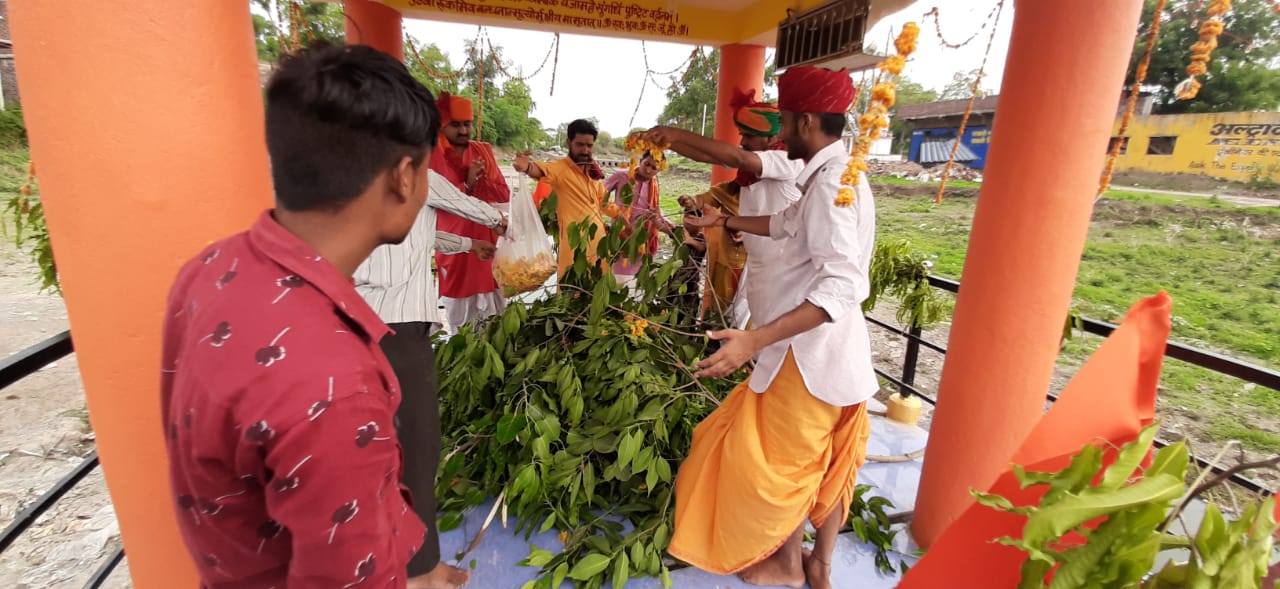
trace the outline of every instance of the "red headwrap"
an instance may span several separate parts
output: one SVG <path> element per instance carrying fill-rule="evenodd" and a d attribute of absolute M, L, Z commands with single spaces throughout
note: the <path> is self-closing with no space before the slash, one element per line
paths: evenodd
<path fill-rule="evenodd" d="M 801 113 L 846 113 L 856 97 L 857 91 L 847 70 L 834 71 L 810 66 L 789 67 L 778 79 L 780 110 Z"/>
<path fill-rule="evenodd" d="M 471 100 L 462 97 L 454 96 L 447 92 L 441 92 L 436 102 L 437 108 L 442 120 L 442 126 L 447 125 L 453 121 L 469 121 L 474 120 L 473 106 Z"/>

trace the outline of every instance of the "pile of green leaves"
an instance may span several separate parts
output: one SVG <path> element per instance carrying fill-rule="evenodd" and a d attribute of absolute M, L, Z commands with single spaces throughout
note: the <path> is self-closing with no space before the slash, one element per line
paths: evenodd
<path fill-rule="evenodd" d="M 455 449 L 442 466 L 439 487 L 442 530 L 456 527 L 463 511 L 505 490 L 508 507 L 526 533 L 561 530 L 565 549 L 556 554 L 534 548 L 524 564 L 541 568 L 535 587 L 556 587 L 567 578 L 580 587 L 597 588 L 607 580 L 621 588 L 631 576 L 667 576 L 670 570 L 662 557 L 672 534 L 674 472 L 690 447 L 694 427 L 727 393 L 736 379 L 696 381 L 690 368 L 707 353 L 704 338 L 695 333 L 694 308 L 663 303 L 697 285 L 666 285 L 683 261 L 678 258 L 659 266 L 647 255 L 640 276 L 641 297 L 636 300 L 581 255 L 556 293 L 529 306 L 511 305 L 503 315 L 474 330 L 466 328 L 442 345 L 437 356 L 445 447 Z M 617 225 L 601 241 L 599 249 L 605 259 L 636 250 L 647 236 L 642 230 L 624 241 Z M 579 252 L 589 240 L 579 230 L 569 237 Z"/>
<path fill-rule="evenodd" d="M 1158 450 L 1149 466 L 1136 477 L 1135 473 L 1152 450 L 1157 425 L 1146 427 L 1137 439 L 1120 449 L 1113 463 L 1103 468 L 1105 448 L 1092 444 L 1084 447 L 1061 472 L 1027 472 L 1015 467 L 1015 474 L 1023 487 L 1042 486 L 1048 489 L 1038 505 L 1019 507 L 999 496 L 975 493 L 980 503 L 996 509 L 1027 516 L 1022 538 L 1004 538 L 999 541 L 1028 553 L 1018 588 L 1206 588 L 1257 589 L 1269 563 L 1276 524 L 1272 517 L 1274 498 L 1248 507 L 1237 520 L 1228 522 L 1218 507 L 1210 502 L 1203 521 L 1193 538 L 1171 534 L 1167 530 L 1190 498 L 1185 481 L 1190 455 L 1183 441 Z M 1184 563 L 1171 563 L 1152 576 L 1156 555 L 1164 549 L 1187 549 L 1190 557 Z M 1076 533 L 1086 540 L 1081 544 L 1063 544 L 1063 538 Z"/>
<path fill-rule="evenodd" d="M 582 255 L 592 236 L 581 227 L 570 227 L 569 242 L 578 255 L 558 291 L 528 306 L 516 304 L 481 326 L 466 327 L 440 345 L 437 353 L 445 453 L 439 479 L 440 530 L 458 527 L 462 512 L 504 492 L 508 510 L 526 536 L 558 529 L 564 547 L 558 554 L 533 547 L 523 564 L 540 568 L 539 577 L 526 587 L 546 589 L 571 579 L 576 587 L 593 589 L 610 580 L 617 589 L 636 576 L 661 576 L 669 587 L 670 562 L 662 559 L 672 534 L 674 473 L 687 454 L 695 427 L 744 376 L 740 374 L 724 379 L 694 380 L 692 366 L 711 353 L 712 343 L 701 335 L 708 325 L 697 321 L 697 281 L 678 278 L 688 266 L 683 247 L 665 264 L 638 252 L 649 236 L 643 227 L 624 237 L 622 224 L 614 224 L 600 240 L 596 253 L 609 262 L 621 256 L 643 260 L 634 297 Z M 856 519 L 870 539 L 890 541 L 884 500 L 871 499 Z M 544 203 L 544 215 L 555 208 Z"/>

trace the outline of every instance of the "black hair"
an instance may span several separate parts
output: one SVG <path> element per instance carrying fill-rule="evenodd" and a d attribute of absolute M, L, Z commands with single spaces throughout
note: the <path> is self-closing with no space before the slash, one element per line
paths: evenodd
<path fill-rule="evenodd" d="M 318 44 L 282 59 L 266 88 L 266 136 L 277 205 L 286 210 L 297 211 L 339 208 L 360 195 L 381 172 L 408 156 L 418 166 L 436 144 L 441 122 L 431 91 L 416 81 L 400 61 L 371 47 Z"/>
<path fill-rule="evenodd" d="M 820 127 L 824 134 L 833 137 L 842 137 L 847 125 L 847 116 L 843 113 L 815 113 L 814 117 L 817 117 Z"/>
<path fill-rule="evenodd" d="M 598 138 L 598 131 L 595 125 L 590 121 L 583 119 L 578 119 L 569 124 L 567 130 L 567 139 L 570 143 L 575 139 L 577 135 L 584 134 L 588 134 L 592 136 L 593 140 Z"/>

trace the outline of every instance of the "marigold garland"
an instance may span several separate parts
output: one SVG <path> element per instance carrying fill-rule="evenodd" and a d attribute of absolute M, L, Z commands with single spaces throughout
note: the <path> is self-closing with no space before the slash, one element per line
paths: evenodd
<path fill-rule="evenodd" d="M 867 111 L 858 118 L 860 134 L 856 137 L 848 166 L 841 178 L 841 186 L 834 204 L 839 207 L 849 207 L 855 203 L 856 193 L 853 187 L 859 183 L 861 174 L 869 169 L 866 160 L 873 142 L 889 125 L 888 111 L 896 101 L 896 84 L 891 79 L 876 83 L 873 87 Z M 900 75 L 905 65 L 907 57 L 915 51 L 920 30 L 915 22 L 907 22 L 893 44 L 898 53 L 882 61 L 877 67 L 881 72 L 894 76 Z"/>
<path fill-rule="evenodd" d="M 998 28 L 998 23 L 1002 14 L 1005 1 L 1001 0 L 997 4 L 991 22 L 993 26 L 989 37 L 984 56 L 972 85 L 972 92 L 967 104 L 949 154 L 948 160 L 943 168 L 935 198 L 935 204 L 941 205 L 951 170 L 953 166 L 976 101 L 979 96 L 980 87 Z"/>
<path fill-rule="evenodd" d="M 1207 66 L 1212 52 L 1218 45 L 1217 39 L 1223 32 L 1225 28 L 1223 17 L 1231 8 L 1231 0 L 1213 0 L 1209 5 L 1207 12 L 1209 19 L 1204 22 L 1199 31 L 1199 41 L 1191 46 L 1191 56 L 1186 71 L 1189 77 L 1174 87 L 1179 100 L 1189 100 L 1195 98 L 1202 86 L 1197 78 L 1206 74 L 1208 70 Z"/>
<path fill-rule="evenodd" d="M 1136 69 L 1133 83 L 1130 89 L 1125 110 L 1116 134 L 1116 139 L 1109 150 L 1107 162 L 1100 182 L 1096 198 L 1100 198 L 1109 188 L 1114 170 L 1120 150 L 1126 141 L 1125 136 L 1134 113 L 1142 85 L 1147 75 L 1151 58 L 1159 32 L 1162 17 L 1166 4 L 1166 0 L 1158 0 L 1147 36 L 1143 55 Z M 1216 45 L 1216 39 L 1212 44 Z"/>
<path fill-rule="evenodd" d="M 637 133 L 628 136 L 624 141 L 624 150 L 630 154 L 629 168 L 633 170 L 637 168 L 641 157 L 647 152 L 654 160 L 659 172 L 668 170 L 668 163 L 665 157 L 665 152 L 668 146 L 659 145 L 649 141 Z"/>

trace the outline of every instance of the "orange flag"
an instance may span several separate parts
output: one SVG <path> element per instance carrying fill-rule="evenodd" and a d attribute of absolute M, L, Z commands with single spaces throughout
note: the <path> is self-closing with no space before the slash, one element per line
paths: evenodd
<path fill-rule="evenodd" d="M 1058 400 L 1042 418 L 1009 461 L 1031 471 L 1057 472 L 1069 465 L 1071 457 L 1086 444 L 1104 442 L 1119 446 L 1137 439 L 1138 432 L 1154 421 L 1157 386 L 1170 327 L 1171 298 L 1163 292 L 1134 304 L 1122 323 L 1070 381 Z M 899 584 L 897 589 L 982 589 L 1017 586 L 1026 554 L 1017 549 L 992 542 L 1003 536 L 1020 537 L 1026 517 L 1002 512 L 974 503 L 946 530 Z M 1021 490 L 1012 470 L 1007 470 L 987 492 L 1008 498 L 1016 505 L 1036 504 L 1045 491 L 1042 486 Z"/>

